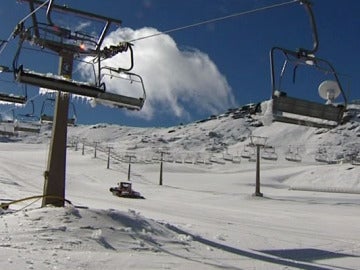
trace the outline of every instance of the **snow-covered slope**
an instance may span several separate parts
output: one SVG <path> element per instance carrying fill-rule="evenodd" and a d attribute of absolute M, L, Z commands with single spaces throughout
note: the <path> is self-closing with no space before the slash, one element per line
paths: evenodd
<path fill-rule="evenodd" d="M 72 202 L 63 208 L 48 207 L 40 208 L 41 199 L 28 200 L 10 205 L 9 209 L 0 211 L 0 269 L 188 269 L 192 268 L 203 269 L 357 269 L 360 264 L 359 230 L 360 220 L 358 216 L 360 185 L 360 167 L 354 164 L 360 148 L 360 129 L 359 118 L 355 117 L 348 123 L 331 130 L 277 123 L 265 126 L 248 116 L 234 117 L 233 112 L 187 125 L 165 128 L 139 128 L 105 124 L 68 127 L 69 147 L 67 153 L 66 198 Z M 43 124 L 40 134 L 20 134 L 16 137 L 3 137 L 0 146 L 0 200 L 4 203 L 42 193 L 51 131 L 51 127 Z M 244 157 L 250 141 L 249 135 L 267 137 L 267 147 L 261 150 L 261 157 L 276 153 L 277 160 L 261 159 L 261 187 L 264 197 L 254 197 L 255 163 Z M 131 165 L 131 180 L 135 189 L 144 196 L 146 200 L 121 199 L 112 195 L 108 188 L 128 178 L 128 154 L 136 156 Z M 163 185 L 159 186 L 159 150 L 166 152 Z M 107 168 L 108 147 L 112 147 L 110 168 Z M 298 158 L 297 162 L 289 160 L 290 156 Z"/>

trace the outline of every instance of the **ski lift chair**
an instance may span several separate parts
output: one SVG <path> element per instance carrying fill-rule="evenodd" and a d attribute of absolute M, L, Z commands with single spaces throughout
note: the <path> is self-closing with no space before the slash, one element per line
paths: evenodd
<path fill-rule="evenodd" d="M 272 106 L 273 120 L 275 121 L 309 126 L 330 128 L 341 124 L 346 107 L 347 102 L 346 97 L 333 67 L 325 60 L 306 55 L 299 58 L 300 53 L 277 47 L 274 47 L 271 52 L 272 91 Z M 294 74 L 298 65 L 309 65 L 305 62 L 314 62 L 315 68 L 319 67 L 319 62 L 326 63 L 330 68 L 326 72 L 334 74 L 335 80 L 328 80 L 323 82 L 319 87 L 319 92 L 320 96 L 326 98 L 329 94 L 325 92 L 335 91 L 336 95 L 342 94 L 344 102 L 344 105 L 336 105 L 331 102 L 329 104 L 325 104 L 290 96 L 286 92 L 282 91 L 280 84 L 276 85 L 275 83 L 274 64 L 274 53 L 276 50 L 280 51 L 285 55 L 286 59 L 284 63 L 284 67 L 290 62 L 295 63 Z M 332 84 L 335 88 L 324 88 L 321 86 L 326 86 Z M 281 77 L 278 81 L 281 82 Z"/>
<path fill-rule="evenodd" d="M 0 80 L 2 83 L 6 83 L 10 89 L 10 91 L 8 90 L 4 91 L 0 91 L 0 102 L 2 103 L 20 105 L 24 105 L 27 101 L 27 89 L 26 85 L 21 86 L 21 92 L 19 95 L 19 90 L 14 88 L 18 87 L 13 80 L 5 79 L 3 75 L 12 74 L 12 72 L 9 67 L 4 66 L 0 66 L 0 73 L 3 73 Z"/>
<path fill-rule="evenodd" d="M 19 46 L 14 58 L 13 67 L 15 79 L 19 82 L 44 88 L 57 90 L 69 93 L 92 98 L 114 106 L 134 110 L 140 110 L 144 103 L 145 96 L 139 98 L 135 98 L 116 93 L 108 92 L 106 82 L 100 81 L 102 66 L 101 61 L 112 57 L 119 53 L 130 52 L 131 62 L 130 70 L 133 64 L 131 44 L 127 42 L 120 42 L 119 44 L 101 48 L 106 34 L 109 32 L 111 24 L 121 25 L 121 21 L 90 13 L 54 4 L 54 1 L 49 1 L 44 6 L 44 2 L 36 0 L 23 0 L 29 3 L 30 10 L 34 11 L 36 6 L 43 5 L 43 9 L 32 12 L 32 27 L 25 28 L 25 20 L 19 23 L 13 33 L 13 37 L 19 37 Z M 44 48 L 67 58 L 68 62 L 76 57 L 93 57 L 93 62 L 98 65 L 96 70 L 97 74 L 92 82 L 86 81 L 76 81 L 71 79 L 71 71 L 62 66 L 62 70 L 68 72 L 70 76 L 61 76 L 41 73 L 24 68 L 24 65 L 19 65 L 18 61 L 24 42 L 35 44 L 40 48 Z M 99 37 L 93 34 L 93 28 L 90 33 L 74 31 L 60 25 L 62 22 L 55 24 L 52 16 L 54 12 L 73 15 L 102 24 Z M 40 10 L 44 10 L 46 6 L 46 22 L 39 22 L 37 14 Z M 124 70 L 129 71 L 129 67 Z"/>
<path fill-rule="evenodd" d="M 226 161 L 231 161 L 232 163 L 233 159 L 233 155 L 228 152 L 228 150 L 226 150 L 223 154 L 223 159 Z"/>
<path fill-rule="evenodd" d="M 70 117 L 68 117 L 67 124 L 71 126 L 75 126 L 76 124 L 77 119 L 77 115 L 76 108 L 73 102 L 70 102 L 69 106 L 71 107 L 72 112 L 72 116 Z"/>
<path fill-rule="evenodd" d="M 3 113 L 0 114 L 0 135 L 7 136 L 13 136 L 17 135 L 16 131 L 15 130 L 15 115 L 14 110 L 11 110 L 11 115 Z"/>
<path fill-rule="evenodd" d="M 275 150 L 275 147 L 271 146 L 264 146 L 264 150 L 261 156 L 261 158 L 265 160 L 269 160 L 276 161 L 278 158 L 278 156 Z"/>
<path fill-rule="evenodd" d="M 285 158 L 287 161 L 296 162 L 301 162 L 302 160 L 302 158 L 300 154 L 299 155 L 299 150 L 297 146 L 294 150 L 294 147 L 290 145 L 289 146 L 288 150 L 285 154 Z"/>
<path fill-rule="evenodd" d="M 27 102 L 25 106 L 27 106 L 29 103 L 31 107 L 31 111 L 27 113 L 17 114 L 16 116 L 15 127 L 15 131 L 27 132 L 32 133 L 39 133 L 40 131 L 39 117 L 35 115 L 35 107 L 34 102 L 35 101 L 31 100 Z"/>
<path fill-rule="evenodd" d="M 46 108 L 50 107 L 52 108 L 54 107 L 55 99 L 56 98 L 52 98 L 48 97 L 43 102 L 41 109 L 40 117 L 40 121 L 42 124 L 45 123 L 53 123 L 54 119 L 53 112 L 51 114 L 47 113 L 48 109 Z"/>
<path fill-rule="evenodd" d="M 143 106 L 146 99 L 146 93 L 145 88 L 142 77 L 135 73 L 120 68 L 116 69 L 111 67 L 106 66 L 101 68 L 101 85 L 108 90 L 116 92 L 118 90 L 111 86 L 110 81 L 113 80 L 117 82 L 112 84 L 127 89 L 128 93 L 120 99 L 115 103 L 113 101 L 113 105 L 119 108 L 125 107 L 130 110 L 140 110 Z M 95 103 L 106 104 L 109 102 L 101 97 L 97 97 L 99 98 L 94 98 Z"/>
<path fill-rule="evenodd" d="M 272 93 L 272 106 L 273 120 L 276 121 L 294 124 L 318 127 L 326 127 L 330 128 L 342 123 L 343 116 L 347 103 L 347 99 L 339 80 L 337 73 L 331 63 L 323 59 L 315 57 L 315 53 L 318 48 L 318 39 L 316 26 L 314 16 L 309 1 L 303 0 L 301 2 L 304 6 L 309 16 L 312 29 L 313 42 L 313 48 L 309 50 L 301 48 L 296 51 L 294 51 L 279 47 L 273 47 L 270 52 L 271 75 Z M 300 98 L 289 96 L 282 88 L 281 84 L 288 64 L 294 64 L 292 80 L 295 85 L 296 71 L 298 67 L 303 66 L 315 69 L 321 72 L 325 75 L 332 74 L 332 80 L 319 86 L 319 93 L 321 97 L 328 99 L 329 104 L 323 104 L 313 101 L 305 100 Z M 285 58 L 279 78 L 275 77 L 275 52 L 280 52 Z M 344 105 L 338 106 L 329 101 L 333 101 L 340 93 L 343 97 Z"/>
<path fill-rule="evenodd" d="M 0 115 L 0 123 L 14 123 L 15 121 L 15 114 L 14 109 L 12 109 L 9 111 L 7 112 L 11 112 L 10 114 L 6 112 L 1 112 Z"/>
<path fill-rule="evenodd" d="M 255 154 L 255 149 L 253 145 L 251 144 L 246 144 L 248 145 L 244 145 L 243 149 L 240 155 L 241 155 L 242 159 L 243 158 L 249 159 L 251 156 Z"/>
<path fill-rule="evenodd" d="M 53 111 L 50 113 L 48 113 L 49 109 L 46 108 L 54 108 L 55 100 L 55 98 L 51 97 L 47 97 L 43 102 L 40 115 L 40 122 L 43 123 L 53 123 L 54 119 Z M 72 126 L 74 126 L 76 123 L 77 115 L 75 106 L 73 102 L 70 102 L 69 105 L 72 109 L 73 115 L 67 119 L 67 125 Z"/>

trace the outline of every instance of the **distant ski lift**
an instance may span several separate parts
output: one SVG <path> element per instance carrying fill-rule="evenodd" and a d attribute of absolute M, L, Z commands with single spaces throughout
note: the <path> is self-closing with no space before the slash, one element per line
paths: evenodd
<path fill-rule="evenodd" d="M 205 158 L 203 154 L 201 153 L 196 153 L 194 160 L 194 164 L 205 164 Z"/>
<path fill-rule="evenodd" d="M 257 160 L 256 152 L 254 151 L 255 152 L 251 153 L 248 159 L 249 162 L 256 162 Z"/>
<path fill-rule="evenodd" d="M 174 156 L 171 154 L 169 154 L 165 156 L 165 162 L 172 163 L 174 162 Z"/>
<path fill-rule="evenodd" d="M 184 159 L 184 163 L 187 164 L 194 164 L 194 156 L 190 153 L 186 154 L 186 155 Z"/>
<path fill-rule="evenodd" d="M 0 115 L 0 123 L 14 123 L 15 119 L 15 113 L 14 109 L 12 109 L 6 112 L 1 112 Z"/>
<path fill-rule="evenodd" d="M 320 146 L 315 154 L 315 161 L 323 163 L 331 164 L 335 164 L 339 162 L 338 160 L 333 159 L 328 150 L 326 146 Z"/>
<path fill-rule="evenodd" d="M 20 120 L 29 121 L 38 121 L 39 119 L 39 118 L 35 113 L 35 107 L 34 100 L 28 100 L 24 107 L 23 108 L 25 111 L 26 107 L 30 106 L 30 111 L 23 113 L 19 113 L 16 115 L 16 119 Z"/>
<path fill-rule="evenodd" d="M 43 5 L 41 9 L 31 13 L 32 21 L 32 26 L 25 27 L 26 20 L 19 23 L 13 33 L 13 37 L 19 37 L 19 46 L 13 62 L 15 79 L 19 82 L 22 83 L 74 94 L 91 98 L 97 103 L 135 110 L 139 110 L 143 107 L 145 100 L 145 92 L 142 81 L 140 76 L 132 73 L 128 73 L 129 76 L 136 77 L 141 84 L 143 92 L 141 96 L 135 97 L 119 94 L 119 89 L 114 89 L 117 91 L 111 92 L 107 81 L 100 80 L 107 74 L 103 74 L 104 69 L 118 70 L 120 72 L 129 72 L 133 66 L 133 52 L 130 43 L 124 42 L 106 47 L 102 47 L 105 36 L 108 32 L 112 23 L 120 25 L 121 21 L 86 12 L 73 9 L 66 6 L 55 5 L 53 0 L 44 5 L 44 2 L 35 0 L 23 0 L 30 4 L 30 10 L 34 11 L 34 6 L 38 6 Z M 55 75 L 50 73 L 44 74 L 24 67 L 24 64 L 18 65 L 19 58 L 24 42 L 34 44 L 41 48 L 55 52 L 61 55 L 66 54 L 80 59 L 82 57 L 92 57 L 96 66 L 96 74 L 93 82 L 73 80 L 67 77 Z M 69 22 L 75 16 L 100 25 L 99 31 L 99 35 L 94 34 L 94 29 L 88 29 L 89 33 L 76 31 L 68 25 L 64 26 L 64 20 L 54 23 L 54 13 L 58 12 L 63 15 L 71 15 Z M 122 68 L 116 67 L 102 68 L 102 61 L 118 54 L 126 51 L 130 52 L 130 67 Z M 42 10 L 46 10 L 46 22 L 40 22 L 37 14 Z"/>
<path fill-rule="evenodd" d="M 15 127 L 14 123 L 15 119 L 15 115 L 14 110 L 11 110 L 11 113 L 1 113 L 0 116 L 0 135 L 7 136 L 13 136 L 17 135 L 17 134 L 14 127 Z"/>
<path fill-rule="evenodd" d="M 221 159 L 214 154 L 213 154 L 209 157 L 209 161 L 212 163 L 221 164 L 219 165 L 224 165 L 225 163 L 226 162 L 222 159 Z"/>
<path fill-rule="evenodd" d="M 302 158 L 300 154 L 299 153 L 299 148 L 291 145 L 289 145 L 287 152 L 285 154 L 285 159 L 292 162 L 301 162 L 302 160 Z"/>
<path fill-rule="evenodd" d="M 40 115 L 40 122 L 43 123 L 53 123 L 54 120 L 53 109 L 55 105 L 55 98 L 53 97 L 47 97 L 43 102 Z M 70 102 L 69 105 L 70 106 L 72 110 L 69 110 L 69 113 L 72 112 L 72 116 L 68 116 L 67 123 L 70 127 L 76 124 L 77 115 L 75 106 L 73 102 Z"/>
<path fill-rule="evenodd" d="M 16 120 L 14 127 L 14 130 L 17 131 L 28 133 L 39 133 L 41 129 L 39 122 L 21 122 Z"/>
<path fill-rule="evenodd" d="M 353 157 L 351 161 L 352 166 L 353 165 L 355 165 L 359 166 L 360 164 L 360 153 L 359 153 Z"/>
<path fill-rule="evenodd" d="M 253 155 L 255 155 L 255 149 L 253 145 L 251 144 L 246 144 L 248 145 L 244 145 L 243 149 L 240 155 L 241 155 L 242 158 L 248 159 Z"/>
<path fill-rule="evenodd" d="M 12 76 L 12 72 L 9 68 L 4 66 L 0 66 L 0 71 L 1 75 L 0 82 L 5 84 L 7 89 L 5 90 L 0 88 L 0 104 L 7 104 L 24 105 L 27 101 L 27 90 L 26 85 L 18 85 L 12 80 L 14 79 L 6 78 L 6 75 Z M 1 88 L 5 87 L 1 86 Z"/>
<path fill-rule="evenodd" d="M 43 102 L 41 109 L 40 116 L 40 122 L 43 123 L 53 123 L 54 120 L 53 111 L 55 100 L 55 98 L 46 98 Z M 49 109 L 47 108 L 52 108 L 52 111 L 51 109 L 49 113 L 48 111 Z"/>
<path fill-rule="evenodd" d="M 183 155 L 181 154 L 176 154 L 175 159 L 175 163 L 182 164 L 183 162 Z"/>
<path fill-rule="evenodd" d="M 234 155 L 233 158 L 232 163 L 236 164 L 240 164 L 241 162 L 241 157 L 238 153 L 237 155 Z"/>
<path fill-rule="evenodd" d="M 29 100 L 26 104 L 24 108 L 25 108 L 30 105 L 31 109 L 30 112 L 22 113 L 20 115 L 20 113 L 16 115 L 15 124 L 15 131 L 18 131 L 32 133 L 39 133 L 40 131 L 40 123 L 39 118 L 35 113 L 35 107 L 34 102 L 33 100 Z"/>
<path fill-rule="evenodd" d="M 276 161 L 278 158 L 278 156 L 275 150 L 275 147 L 271 146 L 270 146 L 265 145 L 264 150 L 262 153 L 261 158 L 265 160 L 269 160 Z"/>
<path fill-rule="evenodd" d="M 272 96 L 272 106 L 273 120 L 283 122 L 294 124 L 318 127 L 325 127 L 330 128 L 338 125 L 342 123 L 343 117 L 347 104 L 347 99 L 339 80 L 338 75 L 331 63 L 326 60 L 318 58 L 314 55 L 318 48 L 318 38 L 314 16 L 309 1 L 300 1 L 305 7 L 309 15 L 313 34 L 314 44 L 311 50 L 301 48 L 296 51 L 294 51 L 279 47 L 273 47 L 270 52 L 271 72 Z M 306 100 L 289 96 L 287 92 L 290 89 L 285 89 L 283 84 L 285 77 L 285 72 L 290 64 L 293 68 L 292 79 L 293 86 L 286 85 L 290 88 L 294 87 L 296 80 L 296 74 L 297 70 L 300 66 L 304 66 L 314 74 L 314 71 L 318 71 L 326 78 L 326 82 L 321 83 L 319 87 L 319 95 L 327 100 L 326 104 L 319 103 L 314 101 Z M 276 65 L 275 64 L 275 52 L 280 52 L 284 57 L 284 61 L 278 79 L 275 74 Z M 341 93 L 344 105 L 337 105 L 333 102 Z M 311 80 L 308 75 L 307 81 Z M 327 76 L 331 77 L 330 81 Z"/>
<path fill-rule="evenodd" d="M 223 154 L 223 159 L 226 161 L 231 161 L 232 163 L 233 159 L 233 155 L 228 152 L 228 150 L 226 150 Z"/>
<path fill-rule="evenodd" d="M 328 154 L 326 148 L 325 148 L 322 146 L 318 148 L 315 154 L 315 160 L 319 162 L 323 162 L 327 163 L 328 161 Z"/>

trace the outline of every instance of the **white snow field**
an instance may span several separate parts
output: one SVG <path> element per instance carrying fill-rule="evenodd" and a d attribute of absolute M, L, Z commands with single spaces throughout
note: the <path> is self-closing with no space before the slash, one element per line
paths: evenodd
<path fill-rule="evenodd" d="M 330 130 L 276 123 L 259 127 L 257 122 L 245 117 L 236 119 L 226 115 L 211 120 L 169 128 L 136 128 L 105 124 L 69 127 L 67 159 L 66 199 L 71 201 L 62 208 L 50 206 L 41 208 L 41 199 L 27 200 L 0 211 L 0 269 L 190 269 L 297 269 L 314 270 L 337 269 L 360 269 L 360 167 L 356 156 L 360 151 L 360 129 L 359 118 L 335 129 Z M 19 134 L 15 137 L 3 137 L 0 147 L 0 201 L 5 203 L 31 196 L 42 194 L 51 130 L 49 126 L 43 126 L 40 134 L 31 135 Z M 261 159 L 261 190 L 263 197 L 252 196 L 255 190 L 255 163 L 244 157 L 254 149 L 248 147 L 250 134 L 267 137 L 268 148 L 262 149 L 261 157 L 272 154 L 277 160 Z M 113 196 L 108 190 L 118 182 L 127 180 L 128 166 L 126 155 L 135 156 L 131 165 L 131 181 L 135 190 L 140 192 L 146 199 L 130 199 Z M 159 150 L 166 152 L 163 170 L 163 185 L 159 185 Z M 107 169 L 108 147 L 112 147 L 109 165 Z"/>

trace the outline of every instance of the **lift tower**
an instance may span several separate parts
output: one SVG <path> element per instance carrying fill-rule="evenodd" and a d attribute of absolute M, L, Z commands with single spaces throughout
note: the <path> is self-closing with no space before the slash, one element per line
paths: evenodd
<path fill-rule="evenodd" d="M 102 44 L 111 24 L 121 25 L 121 21 L 55 4 L 53 0 L 46 1 L 30 0 L 24 0 L 30 6 L 32 27 L 26 28 L 24 20 L 19 23 L 13 33 L 14 37 L 19 37 L 19 46 L 13 63 L 15 79 L 19 82 L 49 89 L 56 90 L 56 96 L 54 118 L 47 167 L 44 173 L 44 185 L 42 205 L 64 206 L 65 196 L 67 126 L 70 94 L 76 94 L 112 104 L 117 107 L 140 110 L 145 102 L 145 89 L 142 97 L 137 98 L 106 92 L 106 83 L 102 82 L 103 70 L 122 72 L 139 77 L 143 88 L 141 77 L 135 74 L 127 72 L 133 67 L 133 53 L 130 44 L 125 42 L 113 46 L 102 48 Z M 28 70 L 17 64 L 21 49 L 24 42 L 28 42 L 51 51 L 59 56 L 58 75 L 51 76 Z M 52 17 L 53 11 L 76 16 L 104 23 L 100 35 L 93 35 L 72 30 L 67 27 L 55 24 Z M 79 82 L 72 80 L 74 56 L 92 56 L 96 65 L 94 69 L 97 73 L 94 77 L 94 83 L 84 82 Z M 111 57 L 118 53 L 130 50 L 131 54 L 131 67 L 127 69 L 112 67 L 101 67 L 101 60 Z M 39 23 L 37 13 L 40 10 L 46 10 L 46 22 Z"/>

